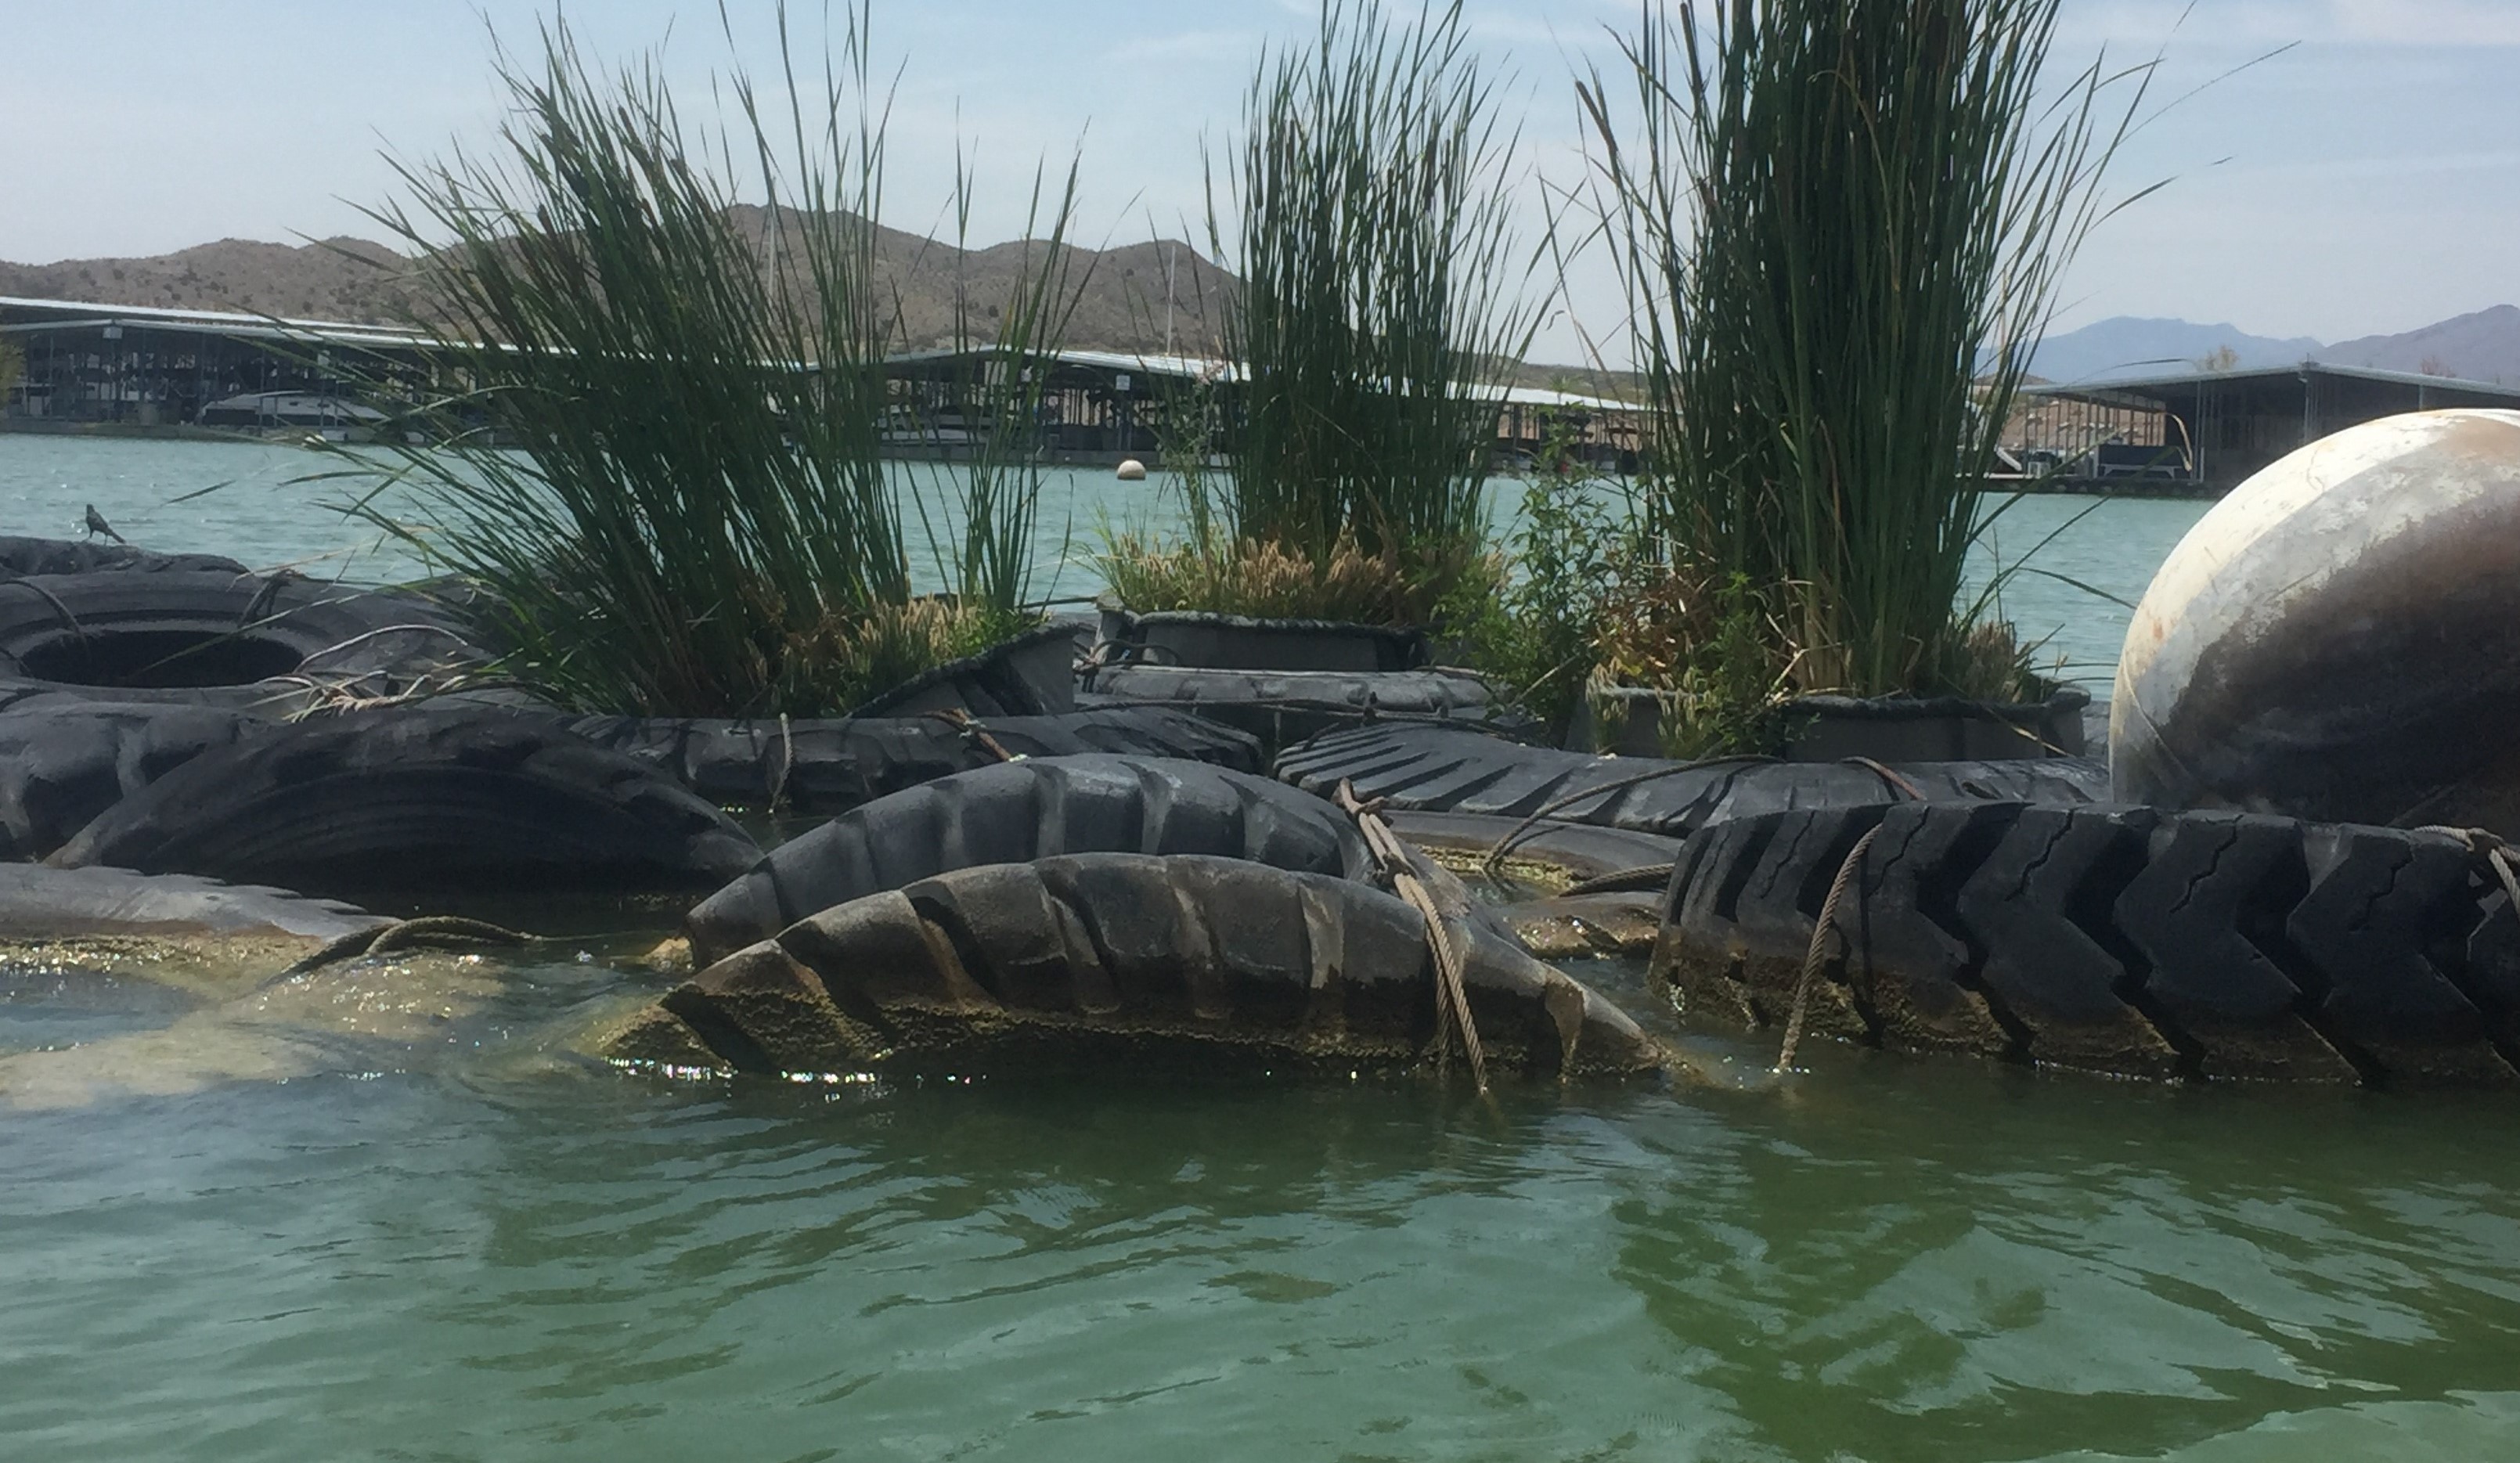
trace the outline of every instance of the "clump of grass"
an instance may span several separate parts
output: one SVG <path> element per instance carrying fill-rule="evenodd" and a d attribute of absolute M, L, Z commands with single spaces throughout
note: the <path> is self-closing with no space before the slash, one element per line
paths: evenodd
<path fill-rule="evenodd" d="M 1326 556 L 1315 559 L 1263 540 L 1191 537 L 1168 545 L 1126 533 L 1113 536 L 1100 561 L 1109 586 L 1122 602 L 1139 611 L 1194 609 L 1263 618 L 1296 618 L 1377 624 L 1422 624 L 1412 577 L 1393 553 L 1369 554 L 1352 539 L 1333 544 Z"/>
<path fill-rule="evenodd" d="M 825 66 L 819 101 L 800 85 L 781 12 L 786 110 L 771 114 L 740 70 L 730 84 L 735 115 L 710 129 L 687 128 L 652 61 L 600 74 L 579 52 L 564 22 L 546 27 L 540 66 L 499 61 L 512 105 L 494 155 L 397 167 L 418 211 L 391 204 L 374 216 L 435 261 L 436 331 L 453 341 L 436 365 L 455 390 L 424 407 L 396 475 L 419 486 L 426 526 L 373 516 L 433 563 L 480 586 L 489 630 L 518 676 L 570 706 L 655 715 L 835 715 L 899 680 L 1037 618 L 1025 605 L 1032 510 L 1011 422 L 1032 422 L 1021 388 L 982 403 L 995 455 L 962 478 L 959 505 L 888 476 L 880 452 L 888 390 L 883 360 L 899 327 L 875 271 L 884 173 L 884 120 L 869 79 L 867 14 L 850 12 L 837 66 Z M 1031 362 L 1055 347 L 1063 287 L 1056 229 L 1041 273 L 1019 294 L 999 346 L 1003 380 L 1034 381 Z M 904 503 L 924 527 L 952 600 L 913 598 Z M 757 239 L 734 221 L 739 171 L 768 195 Z"/>
<path fill-rule="evenodd" d="M 1992 683 L 1975 668 L 2007 659 L 1980 619 L 1990 599 L 1958 604 L 1969 549 L 2002 510 L 1980 493 L 2000 432 L 2051 309 L 2055 279 L 2101 212 L 2098 182 L 2135 111 L 2113 121 L 2103 107 L 2117 80 L 2095 62 L 2049 100 L 2039 95 L 2059 0 L 1736 0 L 1709 17 L 1686 3 L 1625 42 L 1639 119 L 1628 136 L 1598 72 L 1578 88 L 1599 146 L 1595 200 L 1631 301 L 1633 354 L 1644 379 L 1649 421 L 1641 476 L 1642 542 L 1691 603 L 1742 595 L 1733 639 L 1755 633 L 1758 673 L 1787 690 L 1879 694 L 1966 690 Z"/>
<path fill-rule="evenodd" d="M 1240 144 L 1223 180 L 1210 160 L 1209 227 L 1213 249 L 1240 270 L 1243 289 L 1224 314 L 1225 350 L 1238 369 L 1222 437 L 1227 472 L 1191 490 L 1194 556 L 1219 564 L 1265 560 L 1264 549 L 1313 564 L 1326 587 L 1341 554 L 1394 566 L 1404 584 L 1374 618 L 1422 622 L 1458 577 L 1482 560 L 1487 528 L 1482 491 L 1496 433 L 1495 382 L 1526 347 L 1538 316 L 1520 300 L 1508 194 L 1517 138 L 1499 127 L 1492 84 L 1466 50 L 1457 2 L 1394 27 L 1375 0 L 1326 0 L 1313 45 L 1262 58 L 1247 96 Z M 1327 600 L 1303 611 L 1328 618 Z"/>
<path fill-rule="evenodd" d="M 1513 528 L 1506 538 L 1502 561 L 1491 574 L 1462 581 L 1438 613 L 1455 658 L 1487 676 L 1548 728 L 1552 740 L 1563 740 L 1598 663 L 1605 624 L 1625 599 L 1623 567 L 1630 558 L 1620 485 L 1611 479 L 1573 467 L 1574 430 L 1561 422 L 1545 433 L 1539 460 L 1545 466 L 1525 482 Z"/>

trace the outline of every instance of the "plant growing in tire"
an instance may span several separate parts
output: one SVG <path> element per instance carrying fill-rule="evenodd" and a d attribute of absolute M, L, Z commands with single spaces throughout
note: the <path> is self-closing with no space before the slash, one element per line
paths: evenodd
<path fill-rule="evenodd" d="M 1773 750 L 1792 725 L 1760 712 L 1802 697 L 1937 698 L 1993 709 L 2031 753 L 2053 728 L 2017 708 L 2053 699 L 1994 599 L 2003 575 L 1973 598 L 1963 592 L 1970 556 L 2007 506 L 1982 490 L 2029 359 L 2050 317 L 2056 279 L 2104 206 L 2100 180 L 2140 101 L 2144 67 L 2114 75 L 2094 62 L 2042 94 L 2061 0 L 1781 0 L 1773 4 L 1648 13 L 1625 46 L 1621 87 L 1593 72 L 1578 87 L 1594 138 L 1598 226 L 1629 295 L 1630 349 L 1646 394 L 1638 476 L 1640 581 L 1605 658 L 1616 679 L 1656 693 L 1681 753 Z M 1838 708 L 1814 701 L 1796 709 L 1824 719 Z"/>
<path fill-rule="evenodd" d="M 452 388 L 403 421 L 393 476 L 419 486 L 422 523 L 360 508 L 432 564 L 479 588 L 477 615 L 515 673 L 560 703 L 582 711 L 651 716 L 828 717 L 1041 623 L 1030 586 L 1041 412 L 1053 354 L 1083 284 L 1067 270 L 1075 180 L 1036 179 L 1037 216 L 992 339 L 971 339 L 969 310 L 955 325 L 972 370 L 936 384 L 974 437 L 970 460 L 928 475 L 894 473 L 882 458 L 899 415 L 884 366 L 904 328 L 877 265 L 884 179 L 884 97 L 872 86 L 866 9 L 850 10 L 826 97 L 792 96 L 773 114 L 739 68 L 727 84 L 732 112 L 705 130 L 688 127 L 653 60 L 607 73 L 581 55 L 564 22 L 547 27 L 539 66 L 502 56 L 499 72 L 513 103 L 498 157 L 394 164 L 413 200 L 373 214 L 433 262 L 427 326 L 445 342 L 431 366 Z M 728 140 L 758 171 L 764 204 L 742 201 L 727 159 Z M 914 586 L 914 555 L 932 561 L 939 595 Z"/>
<path fill-rule="evenodd" d="M 1210 242 L 1242 275 L 1241 292 L 1226 306 L 1223 336 L 1232 371 L 1216 387 L 1223 471 L 1184 476 L 1189 532 L 1171 543 L 1126 533 L 1109 538 L 1101 561 L 1114 598 L 1133 613 L 1201 612 L 1251 619 L 1425 627 L 1451 596 L 1497 583 L 1482 492 L 1495 447 L 1500 376 L 1525 352 L 1539 317 L 1523 300 L 1508 208 L 1517 139 L 1499 127 L 1491 84 L 1467 51 L 1457 2 L 1396 27 L 1373 0 L 1355 5 L 1325 3 L 1312 46 L 1262 59 L 1247 95 L 1242 135 L 1225 166 L 1210 158 Z"/>

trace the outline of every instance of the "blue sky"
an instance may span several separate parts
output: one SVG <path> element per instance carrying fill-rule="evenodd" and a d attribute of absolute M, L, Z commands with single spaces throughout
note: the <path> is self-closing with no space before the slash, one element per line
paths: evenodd
<path fill-rule="evenodd" d="M 2165 58 L 2153 97 L 2171 103 L 2118 158 L 2117 186 L 2175 181 L 2095 234 L 2066 284 L 2061 325 L 2123 313 L 2230 322 L 2259 334 L 2335 338 L 2409 328 L 2520 296 L 2520 0 L 2064 0 L 2064 57 Z M 544 4 L 441 0 L 0 0 L 0 101 L 12 122 L 0 152 L 0 259 L 156 253 L 227 236 L 276 240 L 376 232 L 352 206 L 391 195 L 381 148 L 420 156 L 487 134 L 501 103 L 489 74 L 489 31 L 528 43 Z M 931 228 L 943 203 L 957 131 L 980 149 L 985 184 L 974 235 L 991 240 L 1019 230 L 1031 162 L 1083 144 L 1088 240 L 1199 233 L 1201 141 L 1230 133 L 1257 48 L 1303 32 L 1311 10 L 1290 0 L 877 1 L 878 53 L 902 66 L 887 223 Z M 1637 23 L 1631 0 L 1470 0 L 1477 44 L 1508 73 L 1535 170 L 1564 180 L 1583 167 L 1569 67 L 1612 58 L 1605 29 Z M 669 70 L 693 99 L 730 56 L 713 4 L 609 0 L 569 10 L 589 48 L 618 58 L 664 43 Z M 760 71 L 772 59 L 768 4 L 738 0 L 735 55 Z M 1571 307 L 1598 330 L 1615 320 L 1615 296 L 1597 276 L 1578 275 Z M 1567 358 L 1572 337 L 1558 330 L 1540 354 Z M 807 5 L 800 26 L 819 35 L 821 9 Z"/>

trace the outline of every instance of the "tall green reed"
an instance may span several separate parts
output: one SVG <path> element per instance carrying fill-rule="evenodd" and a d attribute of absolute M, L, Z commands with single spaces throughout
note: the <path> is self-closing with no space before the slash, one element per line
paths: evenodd
<path fill-rule="evenodd" d="M 1395 26 L 1375 0 L 1325 0 L 1313 45 L 1262 57 L 1246 99 L 1242 135 L 1221 193 L 1214 159 L 1208 170 L 1211 245 L 1241 271 L 1242 290 L 1225 309 L 1224 343 L 1239 374 L 1225 432 L 1224 524 L 1231 533 L 1326 565 L 1343 547 L 1400 563 L 1415 577 L 1421 610 L 1487 537 L 1482 490 L 1493 451 L 1501 382 L 1530 343 L 1539 315 L 1524 298 L 1529 264 L 1518 257 L 1510 209 L 1518 134 L 1500 126 L 1494 84 L 1465 47 L 1458 0 Z"/>
<path fill-rule="evenodd" d="M 882 455 L 892 391 L 884 365 L 900 322 L 877 266 L 888 101 L 871 85 L 867 12 L 850 11 L 836 57 L 801 77 L 784 8 L 779 14 L 783 101 L 771 105 L 740 69 L 727 86 L 735 106 L 713 128 L 687 128 L 652 59 L 602 73 L 581 54 L 564 21 L 544 27 L 538 66 L 500 54 L 499 73 L 513 104 L 493 155 L 396 166 L 413 205 L 387 204 L 372 215 L 429 258 L 448 393 L 425 405 L 398 456 L 398 478 L 418 483 L 428 524 L 378 519 L 433 562 L 473 582 L 517 671 L 565 702 L 594 709 L 685 715 L 836 714 L 894 681 L 991 639 L 1023 613 L 1031 536 L 1018 437 L 996 434 L 987 466 L 938 486 L 888 472 Z M 1056 345 L 1066 278 L 1048 268 L 1024 282 L 998 361 L 1019 380 Z M 961 596 L 948 603 L 913 599 L 906 503 Z M 1044 256 L 1056 262 L 1075 194 L 1072 168 Z M 960 522 L 940 547 L 934 526 L 957 492 Z M 743 173 L 765 197 L 757 211 L 737 207 Z"/>
<path fill-rule="evenodd" d="M 1703 587 L 1751 586 L 1781 680 L 1802 690 L 1970 691 L 1988 653 L 1970 628 L 1989 601 L 1959 604 L 1969 549 L 2008 503 L 1991 503 L 1982 486 L 2032 352 L 2050 319 L 2058 276 L 2104 213 L 2101 176 L 2133 121 L 2149 68 L 2112 72 L 2098 60 L 2045 89 L 2060 0 L 1732 0 L 1728 7 L 1645 13 L 1638 34 L 1622 41 L 1637 114 L 1629 134 L 1598 70 L 1577 88 L 1598 143 L 1595 202 L 1631 305 L 1631 352 L 1643 378 L 1649 427 L 1640 478 L 1642 539 L 1676 578 Z"/>

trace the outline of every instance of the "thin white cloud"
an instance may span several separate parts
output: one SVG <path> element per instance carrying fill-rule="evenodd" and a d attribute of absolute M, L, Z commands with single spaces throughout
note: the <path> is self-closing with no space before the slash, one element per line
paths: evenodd
<path fill-rule="evenodd" d="M 2417 47 L 2520 47 L 2520 0 L 2094 0 L 2065 7 L 2059 31 L 2068 41 L 2184 45 L 2267 45 L 2293 42 Z"/>
<path fill-rule="evenodd" d="M 2339 40 L 2402 45 L 2520 47 L 2520 4 L 2512 0 L 2332 0 Z"/>

